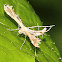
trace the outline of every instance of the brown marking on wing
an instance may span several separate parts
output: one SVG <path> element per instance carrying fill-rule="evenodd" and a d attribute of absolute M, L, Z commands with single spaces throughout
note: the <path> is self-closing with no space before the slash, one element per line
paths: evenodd
<path fill-rule="evenodd" d="M 42 33 L 41 31 L 40 33 Z"/>
<path fill-rule="evenodd" d="M 31 43 L 36 47 L 40 47 L 38 46 L 40 43 L 40 39 L 35 37 L 35 36 L 31 34 L 28 32 L 26 32 L 31 41 Z"/>

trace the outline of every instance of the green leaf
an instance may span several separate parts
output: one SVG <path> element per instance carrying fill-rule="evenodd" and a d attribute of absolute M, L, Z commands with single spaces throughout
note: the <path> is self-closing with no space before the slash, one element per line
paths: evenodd
<path fill-rule="evenodd" d="M 4 4 L 8 4 L 13 6 L 14 8 L 14 12 L 15 10 L 16 14 L 18 14 L 20 18 L 21 18 L 24 25 L 27 26 L 32 26 L 37 25 L 37 23 L 40 25 L 42 25 L 42 23 L 39 18 L 36 14 L 32 7 L 29 3 L 30 2 L 28 2 L 25 0 L 18 0 L 20 1 L 16 0 L 8 0 L 10 1 L 6 0 L 0 0 L 0 9 L 1 7 L 0 14 L 0 59 L 1 57 L 0 62 L 18 62 L 16 61 L 21 62 L 34 62 L 35 60 L 35 59 L 39 61 L 40 62 L 60 62 L 60 59 L 57 58 L 60 58 L 60 55 L 55 45 L 55 43 L 54 45 L 50 37 L 51 36 L 45 36 L 45 34 L 42 38 L 42 36 L 39 36 L 40 39 L 42 39 L 40 46 L 40 48 L 37 48 L 37 55 L 35 58 L 35 48 L 31 43 L 28 37 L 27 37 L 26 41 L 21 50 L 20 49 L 21 46 L 24 41 L 24 39 L 25 39 L 23 34 L 19 35 L 18 36 L 18 31 L 10 31 L 8 30 L 9 28 L 14 29 L 18 28 L 17 27 L 17 23 L 4 12 Z"/>

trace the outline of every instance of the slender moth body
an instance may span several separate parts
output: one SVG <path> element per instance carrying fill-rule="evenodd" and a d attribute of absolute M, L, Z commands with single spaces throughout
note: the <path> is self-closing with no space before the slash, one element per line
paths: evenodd
<path fill-rule="evenodd" d="M 4 9 L 6 13 L 18 23 L 21 28 L 19 29 L 18 30 L 18 31 L 21 35 L 22 33 L 26 36 L 28 36 L 31 41 L 31 42 L 34 46 L 39 48 L 40 46 L 38 45 L 42 43 L 40 42 L 41 40 L 35 36 L 39 36 L 44 34 L 44 33 L 49 31 L 53 26 L 54 26 L 56 25 L 46 26 L 35 26 L 29 27 L 25 27 L 21 20 L 18 16 L 19 15 L 16 15 L 13 8 L 12 7 L 14 6 L 4 5 Z M 29 29 L 31 28 L 35 28 L 36 27 L 45 27 L 43 28 L 45 29 L 36 31 L 34 30 Z M 49 29 L 46 28 L 49 27 Z M 25 40 L 26 40 L 26 39 L 25 38 Z M 25 43 L 25 42 L 24 41 L 24 43 Z M 23 45 L 22 44 L 22 46 L 23 46 Z"/>

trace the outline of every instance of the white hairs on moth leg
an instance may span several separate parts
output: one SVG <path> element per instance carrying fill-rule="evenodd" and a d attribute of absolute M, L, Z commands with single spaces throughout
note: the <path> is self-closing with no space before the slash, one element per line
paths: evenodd
<path fill-rule="evenodd" d="M 22 27 L 18 29 L 18 31 L 21 35 L 22 33 L 27 36 L 28 36 L 31 41 L 31 42 L 34 46 L 39 48 L 40 46 L 38 45 L 42 43 L 40 43 L 41 40 L 35 36 L 39 36 L 42 35 L 46 32 L 50 31 L 50 29 L 54 26 L 56 25 L 46 26 L 35 26 L 29 27 L 25 27 L 18 15 L 16 15 L 13 8 L 12 7 L 14 6 L 4 5 L 4 9 L 7 14 L 18 23 L 19 27 Z M 36 27 L 40 28 L 38 27 L 44 27 L 44 29 L 42 30 L 37 30 L 39 31 L 29 29 L 31 28 L 35 28 Z M 50 27 L 49 28 L 49 29 L 46 28 Z"/>

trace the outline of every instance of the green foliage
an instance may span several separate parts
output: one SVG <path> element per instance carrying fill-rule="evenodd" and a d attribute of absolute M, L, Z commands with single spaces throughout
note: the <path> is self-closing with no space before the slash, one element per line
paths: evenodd
<path fill-rule="evenodd" d="M 20 18 L 21 18 L 24 25 L 27 26 L 37 25 L 37 23 L 40 25 L 42 25 L 42 23 L 39 18 L 35 13 L 35 12 L 32 8 L 30 4 L 25 0 L 18 0 L 20 1 L 16 0 L 0 0 L 0 9 L 1 7 L 0 12 L 0 62 L 34 62 L 36 57 L 36 61 L 37 60 L 40 62 L 59 62 L 61 61 L 57 58 L 60 58 L 60 55 L 55 45 L 55 43 L 54 45 L 50 37 L 51 36 L 45 36 L 45 34 L 42 38 L 42 36 L 38 37 L 42 39 L 40 46 L 40 48 L 37 48 L 37 56 L 35 57 L 35 53 L 34 50 L 35 52 L 35 47 L 31 44 L 29 38 L 27 37 L 26 43 L 24 45 L 20 51 L 20 48 L 24 40 L 25 39 L 23 33 L 22 35 L 18 35 L 18 32 L 16 31 L 12 31 L 6 30 L 10 28 L 12 29 L 16 29 L 17 27 L 17 23 L 7 15 L 4 11 L 4 4 L 8 4 L 14 6 L 14 10 L 16 13 L 17 14 L 18 14 Z"/>

